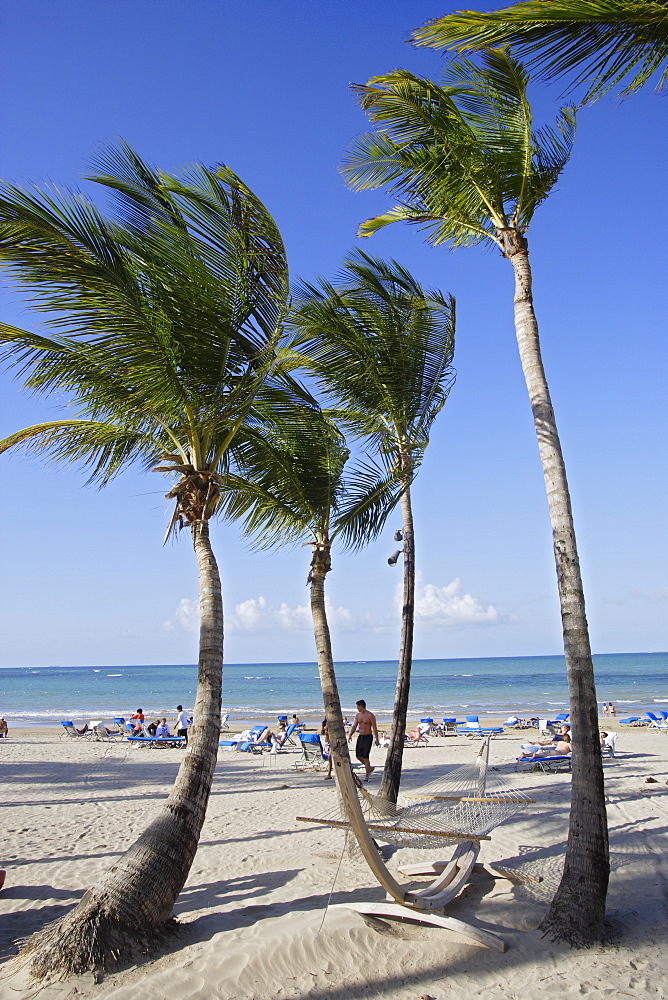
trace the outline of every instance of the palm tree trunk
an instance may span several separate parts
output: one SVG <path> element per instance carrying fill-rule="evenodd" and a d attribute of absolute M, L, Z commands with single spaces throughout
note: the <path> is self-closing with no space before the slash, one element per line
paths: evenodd
<path fill-rule="evenodd" d="M 349 754 L 333 660 L 330 634 L 326 612 L 324 584 L 326 575 L 331 566 L 329 541 L 313 544 L 313 556 L 308 581 L 310 585 L 310 600 L 318 665 L 331 753 L 336 757 L 349 759 Z"/>
<path fill-rule="evenodd" d="M 80 903 L 65 916 L 30 937 L 19 954 L 28 958 L 32 975 L 37 979 L 65 974 L 78 974 L 92 968 L 106 968 L 154 946 L 176 928 L 171 909 L 187 878 L 196 851 L 216 765 L 220 724 L 223 654 L 223 608 L 218 568 L 210 545 L 208 523 L 204 522 L 192 526 L 193 542 L 199 569 L 200 601 L 200 645 L 197 688 L 191 736 L 170 795 L 157 816 L 129 849 L 85 894 Z"/>
<path fill-rule="evenodd" d="M 502 234 L 505 254 L 512 264 L 515 275 L 515 325 L 521 360 L 533 413 L 548 500 L 557 573 L 569 694 L 572 741 L 572 789 L 568 840 L 562 880 L 541 928 L 552 937 L 577 945 L 586 945 L 600 938 L 603 926 L 609 871 L 607 822 L 602 762 L 598 734 L 598 707 L 582 584 L 566 473 L 539 345 L 538 328 L 533 305 L 531 272 L 526 241 L 513 229 Z"/>
<path fill-rule="evenodd" d="M 408 484 L 401 496 L 401 505 L 403 525 L 403 589 L 400 648 L 391 733 L 379 794 L 396 803 L 400 787 L 412 664 L 414 624 L 415 586 L 415 557 L 414 532 L 410 488 Z"/>

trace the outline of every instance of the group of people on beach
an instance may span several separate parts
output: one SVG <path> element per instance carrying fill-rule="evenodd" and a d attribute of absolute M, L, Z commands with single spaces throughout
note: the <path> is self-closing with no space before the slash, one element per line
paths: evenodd
<path fill-rule="evenodd" d="M 169 738 L 173 736 L 183 737 L 187 746 L 188 739 L 188 731 L 192 723 L 192 717 L 181 705 L 176 706 L 177 715 L 174 734 L 172 734 L 166 717 L 160 717 L 151 722 L 147 723 L 142 707 L 140 707 L 130 716 L 127 724 L 131 727 L 133 736 L 140 737 L 148 736 L 154 738 Z M 120 721 L 114 729 L 100 722 L 92 720 L 88 723 L 84 723 L 83 728 L 75 727 L 80 736 L 92 731 L 96 727 L 102 727 L 109 736 L 124 734 Z"/>

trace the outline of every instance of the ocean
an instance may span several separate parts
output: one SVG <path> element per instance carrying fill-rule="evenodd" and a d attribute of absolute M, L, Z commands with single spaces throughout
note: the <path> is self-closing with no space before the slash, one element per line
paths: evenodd
<path fill-rule="evenodd" d="M 104 666 L 49 666 L 0 669 L 0 714 L 12 725 L 45 725 L 72 718 L 76 721 L 129 715 L 140 705 L 147 716 L 173 715 L 177 703 L 192 709 L 196 685 L 196 665 Z M 414 660 L 409 708 L 411 716 L 458 716 L 469 714 L 551 716 L 568 707 L 564 659 L 559 656 Z M 280 663 L 230 664 L 224 665 L 223 710 L 243 719 L 278 714 L 321 715 L 322 703 L 316 663 Z M 594 657 L 599 701 L 614 702 L 619 715 L 657 707 L 668 709 L 668 653 L 663 653 L 603 654 Z M 352 714 L 356 700 L 363 697 L 382 722 L 391 716 L 396 674 L 396 661 L 337 662 L 336 668 L 343 710 Z"/>

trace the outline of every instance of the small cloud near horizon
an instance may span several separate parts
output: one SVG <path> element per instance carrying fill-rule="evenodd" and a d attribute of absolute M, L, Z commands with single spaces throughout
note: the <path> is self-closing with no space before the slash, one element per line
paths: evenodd
<path fill-rule="evenodd" d="M 631 590 L 630 592 L 632 596 L 651 603 L 658 603 L 668 600 L 668 587 L 661 587 L 653 590 L 646 591 L 646 590 L 636 588 Z"/>

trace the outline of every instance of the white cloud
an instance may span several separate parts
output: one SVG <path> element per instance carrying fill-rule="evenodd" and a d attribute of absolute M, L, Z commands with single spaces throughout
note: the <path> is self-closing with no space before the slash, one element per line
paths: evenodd
<path fill-rule="evenodd" d="M 199 625 L 199 602 L 190 598 L 182 598 L 176 608 L 173 616 L 174 620 L 170 620 L 163 622 L 163 628 L 165 631 L 172 632 L 178 628 L 189 633 L 197 632 Z"/>
<path fill-rule="evenodd" d="M 236 605 L 233 612 L 225 616 L 225 628 L 229 633 L 246 634 L 266 633 L 272 631 L 307 632 L 313 629 L 310 607 L 306 605 L 291 606 L 284 602 L 277 606 L 269 604 L 264 596 L 260 595 L 256 598 L 250 598 Z M 182 598 L 177 606 L 171 619 L 164 622 L 162 626 L 165 631 L 172 632 L 180 630 L 192 633 L 197 631 L 199 624 L 199 603 L 191 598 Z M 342 606 L 335 607 L 327 603 L 328 620 L 331 627 L 346 628 L 355 628 L 361 624 L 349 610 Z"/>
<path fill-rule="evenodd" d="M 640 589 L 634 589 L 630 591 L 632 595 L 650 603 L 658 603 L 668 600 L 668 587 L 663 587 L 648 591 Z"/>
<path fill-rule="evenodd" d="M 277 606 L 270 605 L 262 595 L 256 598 L 250 598 L 236 605 L 233 614 L 227 618 L 227 626 L 230 631 L 238 633 L 256 633 L 276 630 L 291 631 L 309 631 L 313 628 L 310 608 L 306 605 L 299 605 L 292 607 L 284 602 Z M 330 627 L 355 627 L 358 623 L 350 611 L 344 607 L 333 607 L 327 603 L 327 613 Z"/>
<path fill-rule="evenodd" d="M 431 627 L 457 626 L 475 624 L 494 624 L 500 621 L 500 615 L 493 605 L 484 606 L 474 595 L 461 593 L 461 580 L 457 578 L 447 585 L 441 587 L 431 584 L 416 587 L 416 624 Z M 284 602 L 277 605 L 270 604 L 264 596 L 260 595 L 235 604 L 234 611 L 225 615 L 225 628 L 227 633 L 248 635 L 272 632 L 311 632 L 313 627 L 310 608 L 308 604 L 292 606 Z M 327 602 L 326 606 L 329 625 L 333 629 L 382 633 L 395 629 L 397 624 L 396 612 L 401 606 L 401 583 L 395 594 L 395 613 L 374 617 L 368 612 L 358 616 L 344 606 L 335 606 Z M 190 598 L 181 598 L 171 619 L 163 623 L 163 628 L 170 633 L 179 630 L 197 632 L 199 621 L 199 606 L 197 601 Z"/>
<path fill-rule="evenodd" d="M 440 587 L 430 583 L 416 587 L 416 624 L 429 625 L 437 627 L 444 626 L 478 624 L 497 624 L 501 616 L 493 605 L 484 606 L 479 599 L 469 593 L 461 594 L 461 579 L 455 578 L 451 583 Z"/>

